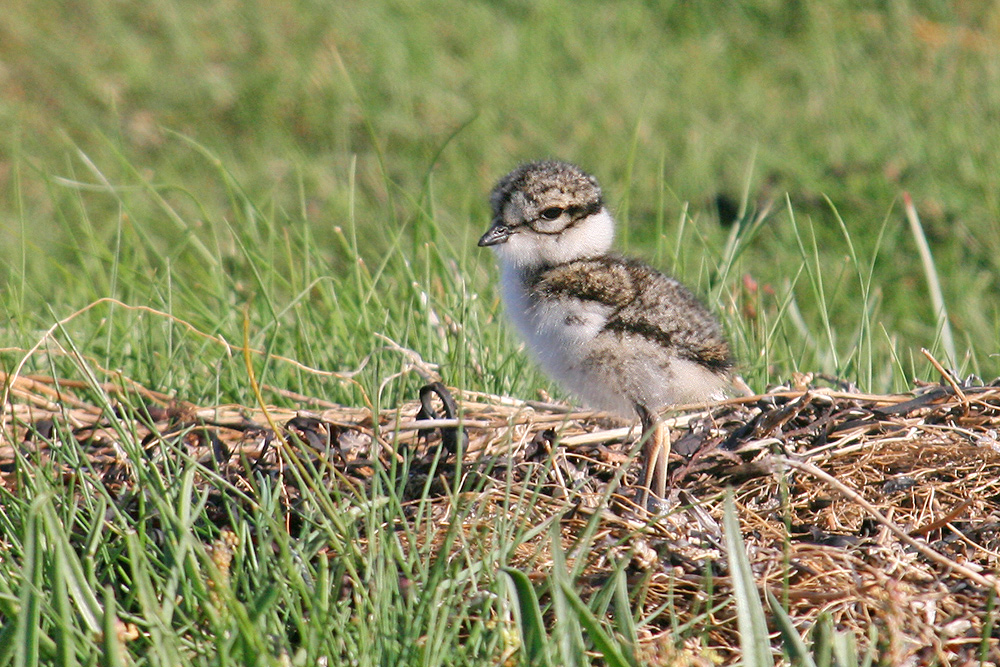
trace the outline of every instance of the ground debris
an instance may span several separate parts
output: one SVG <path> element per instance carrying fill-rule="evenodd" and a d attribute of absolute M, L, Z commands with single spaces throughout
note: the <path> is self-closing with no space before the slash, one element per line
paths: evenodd
<path fill-rule="evenodd" d="M 580 590 L 596 589 L 622 563 L 630 584 L 644 589 L 641 603 L 648 613 L 669 602 L 675 618 L 703 617 L 714 651 L 723 657 L 740 646 L 732 606 L 715 604 L 730 592 L 722 531 L 722 495 L 731 487 L 756 581 L 783 602 L 802 633 L 823 613 L 839 629 L 852 629 L 863 647 L 874 623 L 884 649 L 902 661 L 958 663 L 980 656 L 1000 664 L 997 638 L 986 638 L 1000 564 L 1000 387 L 932 385 L 901 395 L 872 395 L 820 386 L 775 389 L 764 395 L 730 400 L 704 411 L 665 414 L 672 438 L 671 482 L 673 511 L 647 521 L 635 505 L 637 435 L 630 426 L 598 413 L 429 385 L 414 400 L 375 415 L 365 408 L 333 407 L 318 411 L 226 405 L 201 408 L 151 391 L 102 386 L 112 409 L 87 399 L 94 387 L 42 377 L 4 377 L 10 388 L 0 433 L 0 484 L 16 494 L 20 464 L 51 460 L 53 449 L 75 442 L 91 464 L 74 468 L 58 462 L 66 479 L 96 471 L 113 494 L 130 493 L 132 457 L 176 457 L 179 452 L 240 488 L 250 488 L 248 476 L 279 472 L 291 452 L 306 459 L 327 484 L 341 484 L 364 494 L 376 469 L 407 462 L 406 501 L 428 494 L 443 507 L 457 499 L 449 491 L 459 471 L 469 497 L 484 505 L 464 531 L 487 531 L 489 518 L 503 511 L 503 491 L 534 484 L 541 490 L 524 520 L 534 525 L 557 517 L 567 560 L 585 559 Z M 513 548 L 513 563 L 541 581 L 553 563 L 545 536 Z M 642 632 L 651 647 L 670 629 L 654 620 Z M 596 519 L 598 528 L 586 552 L 578 549 L 577 537 Z M 853 497 L 808 471 L 812 465 L 857 495 Z M 301 498 L 291 480 L 283 499 L 292 511 Z M 197 483 L 210 487 L 213 477 L 202 474 Z"/>

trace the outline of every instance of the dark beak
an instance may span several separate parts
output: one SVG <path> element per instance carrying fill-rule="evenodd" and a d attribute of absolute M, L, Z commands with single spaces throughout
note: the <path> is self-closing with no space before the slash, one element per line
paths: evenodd
<path fill-rule="evenodd" d="M 492 246 L 506 242 L 511 235 L 511 228 L 501 223 L 494 223 L 484 235 L 480 239 L 478 243 L 480 247 Z"/>

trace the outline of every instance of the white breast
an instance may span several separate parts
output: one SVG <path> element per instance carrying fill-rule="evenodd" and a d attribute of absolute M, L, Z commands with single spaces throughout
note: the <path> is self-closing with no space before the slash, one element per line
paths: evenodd
<path fill-rule="evenodd" d="M 516 270 L 506 267 L 502 271 L 502 293 L 508 314 L 519 333 L 525 340 L 531 353 L 547 373 L 568 390 L 584 398 L 590 397 L 589 403 L 596 407 L 620 412 L 621 397 L 616 396 L 612 406 L 605 400 L 593 400 L 594 381 L 593 370 L 585 367 L 585 362 L 612 311 L 609 306 L 593 301 L 586 301 L 569 297 L 547 299 L 532 303 Z M 627 406 L 625 412 L 632 409 Z"/>
<path fill-rule="evenodd" d="M 725 377 L 693 362 L 678 357 L 657 343 L 639 335 L 625 336 L 607 331 L 604 327 L 613 313 L 612 307 L 592 300 L 584 300 L 565 296 L 531 300 L 518 270 L 504 265 L 501 274 L 501 288 L 508 315 L 534 357 L 546 372 L 561 385 L 593 408 L 615 413 L 624 418 L 634 417 L 636 404 L 656 409 L 675 404 L 717 400 L 724 397 L 728 383 Z"/>

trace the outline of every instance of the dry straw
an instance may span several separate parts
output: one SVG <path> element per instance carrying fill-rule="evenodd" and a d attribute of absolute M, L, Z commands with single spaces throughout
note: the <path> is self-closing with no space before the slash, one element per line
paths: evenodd
<path fill-rule="evenodd" d="M 410 464 L 412 503 L 425 493 L 443 508 L 457 499 L 451 492 L 456 469 L 475 483 L 462 498 L 481 507 L 462 528 L 470 538 L 449 543 L 473 544 L 492 516 L 511 511 L 504 499 L 524 488 L 539 489 L 538 500 L 514 519 L 533 525 L 557 523 L 568 561 L 581 568 L 577 584 L 585 598 L 622 562 L 634 597 L 652 616 L 642 640 L 652 647 L 666 642 L 673 624 L 700 623 L 719 657 L 735 655 L 739 647 L 721 530 L 723 492 L 732 487 L 741 527 L 758 587 L 772 591 L 802 633 L 824 612 L 841 629 L 852 629 L 863 646 L 873 625 L 893 658 L 959 662 L 980 655 L 1000 566 L 1000 387 L 949 380 L 902 395 L 869 395 L 802 382 L 763 395 L 731 400 L 706 411 L 667 414 L 674 442 L 671 466 L 674 510 L 653 520 L 644 520 L 633 505 L 634 435 L 627 426 L 596 413 L 452 389 L 458 414 L 440 414 L 439 394 L 430 393 L 429 413 L 415 400 L 375 415 L 369 410 L 312 402 L 315 411 L 270 407 L 192 405 L 140 387 L 101 386 L 107 396 L 142 408 L 111 413 L 94 403 L 92 383 L 0 375 L 9 392 L 0 435 L 0 468 L 6 488 L 16 493 L 18 462 L 48 460 L 54 447 L 76 443 L 92 466 L 64 472 L 68 476 L 97 474 L 108 487 L 129 485 L 129 467 L 119 435 L 133 433 L 151 459 L 184 454 L 214 472 L 200 477 L 200 485 L 214 485 L 220 477 L 244 490 L 251 470 L 287 466 L 270 425 L 324 476 L 324 484 L 340 484 L 345 493 L 367 494 L 374 471 L 406 459 Z M 553 565 L 546 530 L 512 550 L 511 565 L 542 581 Z M 292 487 L 282 497 L 291 504 L 300 496 Z M 113 419 L 129 420 L 129 429 L 112 428 Z M 987 639 L 987 653 L 998 655 L 996 639 Z M 591 535 L 582 551 L 578 540 L 585 531 Z M 455 452 L 439 451 L 444 437 Z M 441 484 L 427 484 L 428 475 L 439 477 Z"/>

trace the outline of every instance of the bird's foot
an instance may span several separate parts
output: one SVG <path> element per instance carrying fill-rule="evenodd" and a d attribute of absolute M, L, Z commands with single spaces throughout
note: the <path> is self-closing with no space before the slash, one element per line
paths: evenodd
<path fill-rule="evenodd" d="M 639 487 L 636 491 L 636 504 L 640 507 L 645 509 L 647 516 L 652 517 L 663 515 L 676 508 L 677 504 L 677 499 L 673 497 L 662 498 L 645 488 Z"/>

